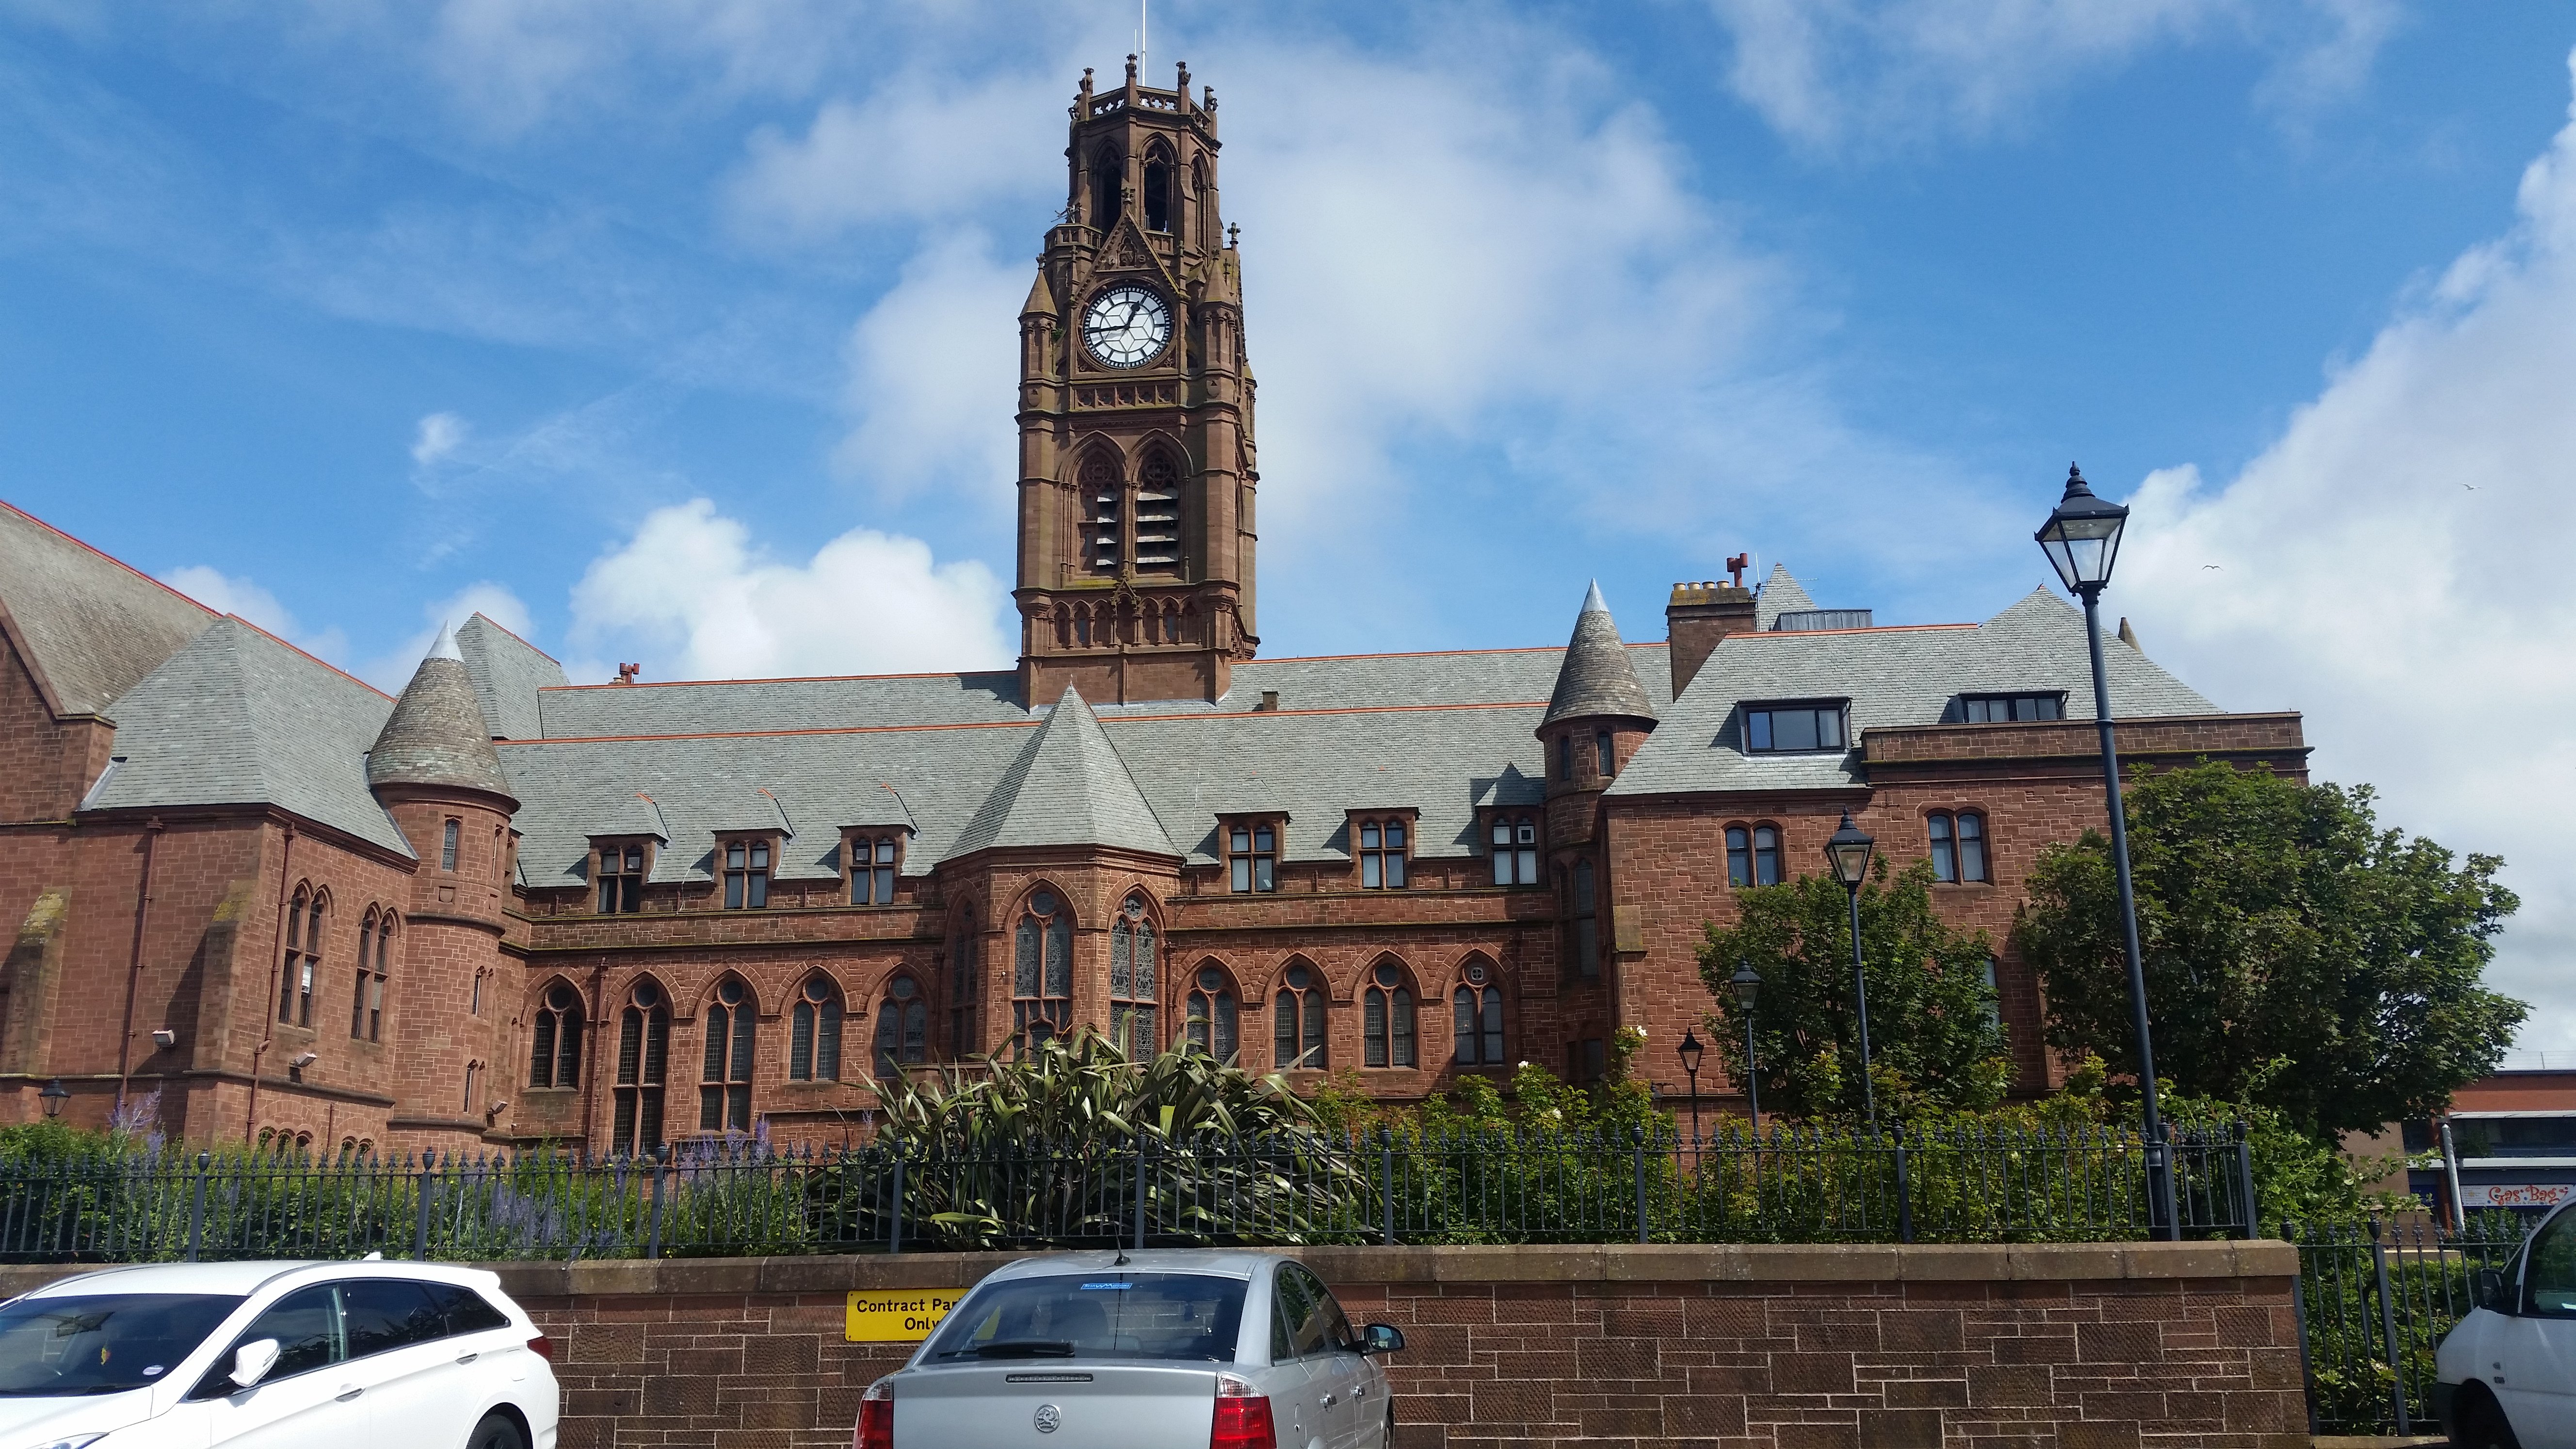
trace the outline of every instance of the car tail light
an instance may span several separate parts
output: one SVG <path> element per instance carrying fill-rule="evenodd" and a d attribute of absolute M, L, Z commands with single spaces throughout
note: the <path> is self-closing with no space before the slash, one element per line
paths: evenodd
<path fill-rule="evenodd" d="M 1277 1437 L 1269 1398 L 1255 1392 L 1250 1382 L 1231 1374 L 1218 1375 L 1210 1449 L 1277 1449 Z"/>
<path fill-rule="evenodd" d="M 893 1449 L 893 1402 L 891 1386 L 888 1382 L 881 1380 L 870 1386 L 863 1396 L 854 1436 L 854 1449 Z"/>
<path fill-rule="evenodd" d="M 526 1341 L 526 1348 L 551 1364 L 554 1360 L 554 1349 L 550 1338 L 541 1331 L 536 1333 Z"/>

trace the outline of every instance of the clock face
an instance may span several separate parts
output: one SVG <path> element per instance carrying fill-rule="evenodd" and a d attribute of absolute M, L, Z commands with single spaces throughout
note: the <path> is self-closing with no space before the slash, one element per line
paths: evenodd
<path fill-rule="evenodd" d="M 1155 292 L 1139 284 L 1121 282 L 1097 294 L 1083 312 L 1084 341 L 1094 357 L 1110 367 L 1133 368 L 1160 354 L 1171 335 L 1171 307 Z"/>

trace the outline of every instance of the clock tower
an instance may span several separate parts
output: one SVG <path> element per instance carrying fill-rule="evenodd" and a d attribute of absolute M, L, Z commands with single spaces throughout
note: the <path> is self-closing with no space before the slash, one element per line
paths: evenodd
<path fill-rule="evenodd" d="M 1018 574 L 1023 699 L 1033 707 L 1053 702 L 1069 683 L 1094 703 L 1216 698 L 1227 690 L 1232 664 L 1255 651 L 1253 380 L 1244 356 L 1239 261 L 1219 212 L 1216 99 L 1211 89 L 1194 101 L 1185 63 L 1171 91 L 1142 87 L 1131 55 L 1122 89 L 1097 93 L 1086 70 L 1071 110 L 1067 205 L 1050 231 L 1020 323 Z"/>

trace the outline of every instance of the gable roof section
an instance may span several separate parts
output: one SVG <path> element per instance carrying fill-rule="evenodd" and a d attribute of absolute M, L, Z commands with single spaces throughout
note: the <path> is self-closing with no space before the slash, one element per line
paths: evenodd
<path fill-rule="evenodd" d="M 1862 744 L 1869 728 L 1940 724 L 1952 698 L 1963 692 L 2064 691 L 2067 719 L 2093 718 L 2090 672 L 2080 611 L 2041 588 L 1982 624 L 1896 627 L 1804 633 L 1746 633 L 1727 636 L 1607 794 L 1625 796 L 1710 791 L 1849 788 L 1866 782 L 1860 751 L 1752 755 L 1742 750 L 1740 704 L 1773 700 L 1848 699 L 1850 735 Z M 2115 718 L 2217 714 L 2217 707 L 2130 646 L 2105 638 L 2106 668 Z"/>
<path fill-rule="evenodd" d="M 1776 564 L 1757 594 L 1755 629 L 1767 632 L 1782 613 L 1814 610 L 1817 606 L 1802 586 L 1782 564 Z"/>
<path fill-rule="evenodd" d="M 561 665 L 478 611 L 456 630 L 454 638 L 491 738 L 534 739 L 542 734 L 539 689 L 569 684 Z"/>
<path fill-rule="evenodd" d="M 1068 845 L 1101 845 L 1171 856 L 1181 855 L 1096 716 L 1073 688 L 1068 687 L 1045 723 L 1027 743 L 945 853 L 950 859 L 992 848 Z"/>
<path fill-rule="evenodd" d="M 126 761 L 84 801 L 84 810 L 191 805 L 272 805 L 409 857 L 411 849 L 373 795 L 366 780 L 366 756 L 392 708 L 382 694 L 228 616 L 210 626 L 113 704 L 117 751 Z"/>
<path fill-rule="evenodd" d="M 60 711 L 66 714 L 106 713 L 111 702 L 130 690 L 219 618 L 216 612 L 5 503 L 0 503 L 0 603 Z"/>

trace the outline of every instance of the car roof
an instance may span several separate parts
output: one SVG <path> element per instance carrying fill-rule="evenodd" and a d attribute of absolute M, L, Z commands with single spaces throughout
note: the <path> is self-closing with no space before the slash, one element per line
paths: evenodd
<path fill-rule="evenodd" d="M 1097 1251 L 1059 1253 L 1017 1260 L 988 1275 L 985 1281 L 1081 1274 L 1114 1269 L 1133 1272 L 1169 1272 L 1256 1279 L 1269 1265 L 1283 1260 L 1278 1253 L 1238 1250 L 1165 1249 L 1123 1252 Z"/>
<path fill-rule="evenodd" d="M 395 1277 L 459 1283 L 478 1288 L 497 1287 L 498 1275 L 486 1270 L 410 1260 L 312 1261 L 251 1260 L 241 1261 L 123 1265 L 67 1277 L 30 1292 L 29 1297 L 71 1296 L 104 1293 L 192 1293 L 246 1296 L 273 1282 L 325 1281 L 353 1277 Z"/>

